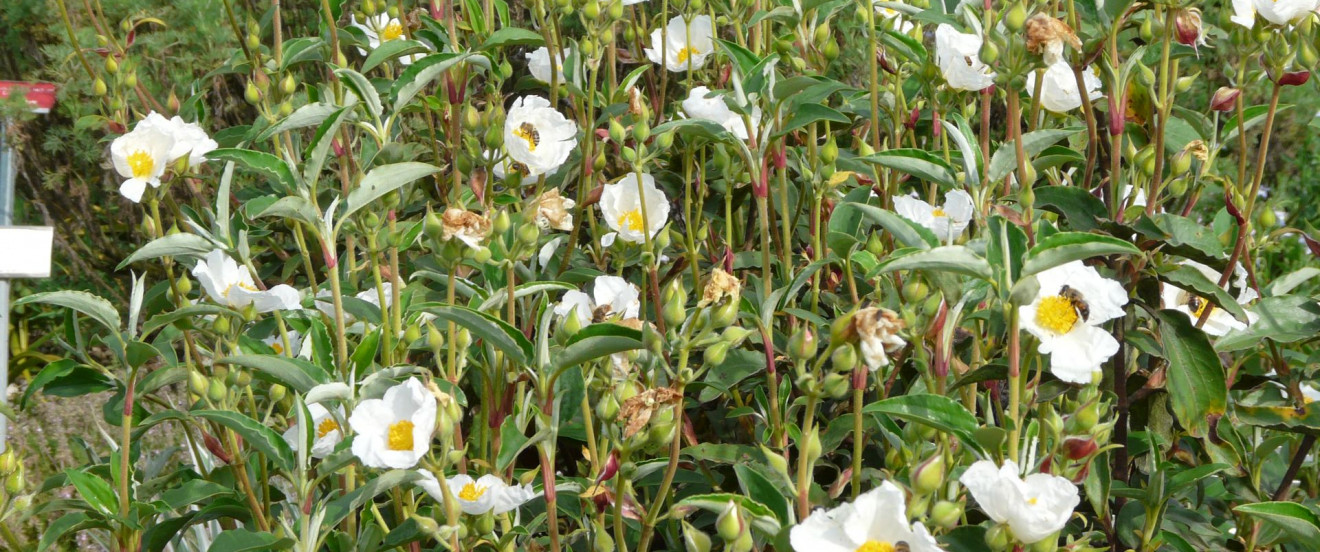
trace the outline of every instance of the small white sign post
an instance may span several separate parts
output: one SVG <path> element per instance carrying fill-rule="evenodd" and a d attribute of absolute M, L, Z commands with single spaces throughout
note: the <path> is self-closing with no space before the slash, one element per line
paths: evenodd
<path fill-rule="evenodd" d="M 16 170 L 13 149 L 7 138 L 8 121 L 0 121 L 0 405 L 8 402 L 9 373 L 10 280 L 18 278 L 47 278 L 51 271 L 51 253 L 53 242 L 53 227 L 12 227 L 13 218 Z M 0 81 L 0 98 L 7 97 L 12 93 L 23 93 L 34 113 L 48 113 L 54 102 L 55 86 L 47 83 L 28 83 Z M 0 414 L 0 454 L 7 449 L 8 419 Z"/>

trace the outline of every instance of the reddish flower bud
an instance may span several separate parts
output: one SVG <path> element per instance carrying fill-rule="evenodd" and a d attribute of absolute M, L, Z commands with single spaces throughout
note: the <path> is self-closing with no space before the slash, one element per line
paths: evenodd
<path fill-rule="evenodd" d="M 332 139 L 331 146 L 336 157 L 343 157 L 347 151 L 345 149 L 338 139 L 338 138 Z"/>
<path fill-rule="evenodd" d="M 1207 43 L 1203 30 L 1201 12 L 1195 8 L 1180 10 L 1175 19 L 1175 36 L 1179 43 L 1196 49 L 1201 45 Z"/>
<path fill-rule="evenodd" d="M 1310 75 L 1310 71 L 1302 70 L 1304 71 L 1286 72 L 1275 82 L 1281 86 L 1300 86 L 1308 82 Z"/>
<path fill-rule="evenodd" d="M 1212 97 L 1210 105 L 1211 109 L 1215 111 L 1226 112 L 1231 111 L 1235 108 L 1236 100 L 1241 95 L 1241 90 L 1230 87 L 1220 87 Z"/>
<path fill-rule="evenodd" d="M 620 464 L 617 450 L 612 452 L 607 460 L 605 465 L 596 480 L 597 484 L 612 479 L 618 472 Z"/>
<path fill-rule="evenodd" d="M 920 110 L 914 107 L 911 112 L 908 118 L 904 123 L 904 126 L 910 130 L 914 129 L 920 117 Z"/>
<path fill-rule="evenodd" d="M 1116 94 L 1109 95 L 1109 129 L 1112 136 L 1122 135 L 1125 125 L 1125 115 L 1127 99 L 1125 93 L 1122 98 L 1116 98 Z"/>
<path fill-rule="evenodd" d="M 1092 437 L 1069 437 L 1064 440 L 1063 445 L 1064 451 L 1067 457 L 1072 460 L 1081 460 L 1087 458 L 1096 452 L 1098 445 Z"/>
<path fill-rule="evenodd" d="M 204 444 L 208 451 L 226 464 L 230 464 L 233 460 L 224 449 L 218 439 L 209 433 L 203 432 L 203 436 Z"/>

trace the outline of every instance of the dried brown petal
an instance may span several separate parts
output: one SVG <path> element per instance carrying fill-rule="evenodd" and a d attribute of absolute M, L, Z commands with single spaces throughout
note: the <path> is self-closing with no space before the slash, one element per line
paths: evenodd
<path fill-rule="evenodd" d="M 544 230 L 551 229 L 565 231 L 571 231 L 573 227 L 573 218 L 569 210 L 576 206 L 576 202 L 571 199 L 562 197 L 558 189 L 551 189 L 542 194 L 532 202 L 531 207 L 535 213 L 535 223 Z"/>
<path fill-rule="evenodd" d="M 624 437 L 628 438 L 634 435 L 649 422 L 656 408 L 677 402 L 682 399 L 682 395 L 676 390 L 666 387 L 660 387 L 644 391 L 624 401 L 619 412 L 619 419 L 626 421 Z"/>
<path fill-rule="evenodd" d="M 454 208 L 449 208 L 442 214 L 443 234 L 443 239 L 448 240 L 456 237 L 471 246 L 475 247 L 488 236 L 491 230 L 491 222 L 485 217 L 475 212 Z"/>
<path fill-rule="evenodd" d="M 741 283 L 738 278 L 720 268 L 714 268 L 703 291 L 703 297 L 697 305 L 701 307 L 721 302 L 726 298 L 731 298 L 736 301 L 740 295 Z"/>
<path fill-rule="evenodd" d="M 1052 64 L 1061 59 L 1064 42 L 1070 45 L 1075 49 L 1081 50 L 1082 44 L 1072 29 L 1061 20 L 1049 16 L 1043 13 L 1037 13 L 1028 19 L 1025 24 L 1028 51 L 1044 56 L 1046 64 Z"/>

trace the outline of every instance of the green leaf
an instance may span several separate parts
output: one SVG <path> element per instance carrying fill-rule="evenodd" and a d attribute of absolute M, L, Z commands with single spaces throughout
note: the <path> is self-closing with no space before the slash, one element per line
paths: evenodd
<path fill-rule="evenodd" d="M 753 469 L 746 463 L 736 463 L 732 466 L 737 476 L 740 488 L 743 494 L 762 504 L 766 505 L 782 523 L 788 523 L 792 518 L 789 512 L 790 505 L 786 497 L 765 477 Z"/>
<path fill-rule="evenodd" d="M 1207 257 L 1218 259 L 1225 258 L 1226 254 L 1217 234 L 1210 228 L 1192 219 L 1167 213 L 1158 213 L 1151 216 L 1144 216 L 1135 223 L 1134 228 L 1148 239 L 1174 246 L 1187 246 Z"/>
<path fill-rule="evenodd" d="M 1238 403 L 1234 405 L 1233 416 L 1237 422 L 1249 425 L 1279 430 L 1320 436 L 1320 402 L 1311 402 L 1301 407 L 1287 406 L 1246 404 Z"/>
<path fill-rule="evenodd" d="M 1224 414 L 1227 408 L 1227 391 L 1224 370 L 1205 333 L 1194 327 L 1186 314 L 1173 310 L 1162 310 L 1157 313 L 1160 324 L 1160 340 L 1164 350 L 1165 357 L 1169 362 L 1166 386 L 1175 416 L 1193 436 L 1202 437 L 1208 434 L 1210 419 Z"/>
<path fill-rule="evenodd" d="M 894 213 L 869 204 L 853 202 L 846 202 L 837 206 L 831 220 L 850 209 L 858 210 L 866 218 L 879 225 L 890 233 L 902 246 L 924 249 L 939 246 L 939 240 L 931 231 Z"/>
<path fill-rule="evenodd" d="M 860 161 L 872 163 L 910 175 L 925 181 L 937 183 L 944 187 L 952 187 L 956 185 L 952 167 L 941 158 L 929 152 L 919 149 L 904 148 L 882 151 L 860 158 Z"/>
<path fill-rule="evenodd" d="M 554 356 L 554 367 L 556 371 L 581 364 L 614 354 L 643 348 L 642 332 L 615 323 L 598 323 L 583 328 L 576 334 L 563 350 Z"/>
<path fill-rule="evenodd" d="M 191 412 L 193 416 L 210 420 L 234 431 L 248 444 L 264 454 L 279 468 L 287 472 L 293 472 L 296 466 L 294 454 L 285 440 L 271 429 L 251 418 L 234 411 L 208 410 L 199 410 Z"/>
<path fill-rule="evenodd" d="M 201 258 L 217 247 L 209 240 L 196 234 L 188 233 L 177 233 L 152 240 L 133 253 L 116 267 L 117 271 L 135 262 L 165 257 Z"/>
<path fill-rule="evenodd" d="M 776 137 L 784 135 L 813 123 L 827 121 L 840 124 L 845 126 L 851 124 L 851 120 L 844 114 L 836 110 L 820 104 L 803 104 L 796 109 L 791 116 L 775 134 Z"/>
<path fill-rule="evenodd" d="M 1175 270 L 1162 274 L 1161 278 L 1173 285 L 1193 292 L 1200 297 L 1207 299 L 1214 305 L 1227 311 L 1240 321 L 1247 322 L 1247 313 L 1233 296 L 1192 266 L 1179 265 Z"/>
<path fill-rule="evenodd" d="M 514 45 L 527 46 L 533 48 L 545 45 L 544 37 L 539 33 L 526 29 L 514 27 L 505 27 L 497 30 L 480 46 L 479 50 L 484 51 L 495 50 L 505 46 Z"/>
<path fill-rule="evenodd" d="M 1271 296 L 1275 296 L 1288 294 L 1302 284 L 1320 274 L 1320 268 L 1312 267 L 1303 267 L 1281 277 L 1275 279 L 1266 286 L 1265 294 Z"/>
<path fill-rule="evenodd" d="M 976 418 L 961 404 L 945 396 L 929 394 L 913 394 L 894 397 L 869 404 L 862 409 L 865 414 L 882 414 L 926 425 L 955 436 L 966 446 L 976 451 L 981 451 L 981 446 L 975 436 L 978 425 Z"/>
<path fill-rule="evenodd" d="M 344 106 L 327 103 L 315 103 L 301 106 L 290 115 L 261 133 L 255 141 L 262 142 L 277 134 L 282 132 L 315 126 L 319 125 L 323 120 Z"/>
<path fill-rule="evenodd" d="M 1227 122 L 1223 130 L 1224 135 L 1220 142 L 1222 144 L 1236 144 L 1238 133 L 1243 129 L 1248 130 L 1264 122 L 1268 114 L 1269 109 L 1268 105 L 1257 105 L 1243 108 L 1243 114 L 1246 121 L 1245 125 L 1240 125 L 1240 119 L 1235 117 Z M 1294 106 L 1287 104 L 1277 105 L 1275 113 L 1276 117 Z"/>
<path fill-rule="evenodd" d="M 417 180 L 440 171 L 438 167 L 429 164 L 417 162 L 405 162 L 376 167 L 366 174 L 361 180 L 357 188 L 350 192 L 345 202 L 346 207 L 341 219 L 346 219 L 359 210 L 385 195 Z"/>
<path fill-rule="evenodd" d="M 1107 219 L 1108 213 L 1106 207 L 1099 199 L 1080 187 L 1062 186 L 1040 186 L 1035 189 L 1036 197 L 1036 206 L 1062 215 L 1072 229 L 1083 231 L 1090 231 L 1099 228 L 1102 220 Z"/>
<path fill-rule="evenodd" d="M 927 250 L 912 248 L 896 251 L 884 262 L 879 265 L 876 270 L 882 272 L 901 270 L 922 270 L 936 272 L 948 272 L 966 275 L 986 280 L 992 279 L 993 273 L 989 263 L 964 245 L 938 247 Z"/>
<path fill-rule="evenodd" d="M 1024 153 L 1029 159 L 1039 154 L 1046 148 L 1062 140 L 1085 130 L 1082 126 L 1063 129 L 1046 129 L 1029 132 L 1021 136 Z M 1011 141 L 1004 141 L 992 156 L 988 173 L 990 181 L 995 182 L 1005 178 L 1017 168 L 1016 145 Z"/>
<path fill-rule="evenodd" d="M 222 148 L 214 150 L 207 154 L 208 159 L 224 161 L 231 161 L 274 179 L 284 191 L 292 191 L 298 187 L 293 172 L 285 161 L 269 153 L 233 148 Z"/>
<path fill-rule="evenodd" d="M 720 39 L 716 39 L 717 44 L 734 63 L 741 75 L 746 76 L 762 61 L 756 54 L 744 47 L 736 43 Z"/>
<path fill-rule="evenodd" d="M 397 112 L 411 102 L 414 97 L 433 81 L 456 64 L 469 58 L 487 61 L 483 56 L 469 53 L 460 54 L 448 53 L 438 53 L 429 55 L 415 62 L 402 72 L 391 88 L 390 92 L 391 102 Z"/>
<path fill-rule="evenodd" d="M 1289 343 L 1320 336 L 1320 306 L 1314 299 L 1300 295 L 1285 295 L 1263 299 L 1249 310 L 1258 316 L 1257 320 L 1246 329 L 1233 331 L 1219 338 L 1215 344 L 1216 350 L 1223 352 L 1240 350 L 1256 346 L 1266 339 L 1281 343 Z"/>
<path fill-rule="evenodd" d="M 483 313 L 464 307 L 433 304 L 420 306 L 419 310 L 433 314 L 441 320 L 455 323 L 459 326 L 467 329 L 474 335 L 503 352 L 517 365 L 527 366 L 534 357 L 533 345 L 521 332 L 504 321 Z"/>
<path fill-rule="evenodd" d="M 734 386 L 755 374 L 762 372 L 766 367 L 766 358 L 764 353 L 745 349 L 730 349 L 727 354 L 724 362 L 708 370 L 704 378 L 700 383 L 704 386 L 699 393 L 698 400 L 704 403 L 718 398 Z"/>
<path fill-rule="evenodd" d="M 1280 502 L 1263 502 L 1236 506 L 1233 510 L 1277 526 L 1299 541 L 1313 543 L 1320 538 L 1320 520 L 1315 513 L 1303 505 L 1293 502 Z"/>
<path fill-rule="evenodd" d="M 1131 243 L 1108 236 L 1079 232 L 1061 232 L 1043 239 L 1027 253 L 1027 259 L 1022 270 L 1023 277 L 1034 274 L 1074 261 L 1087 259 L 1092 257 L 1119 254 L 1141 255 L 1141 251 Z"/>
<path fill-rule="evenodd" d="M 715 142 L 736 143 L 738 139 L 721 125 L 709 120 L 693 118 L 683 118 L 660 124 L 652 129 L 652 135 L 659 135 L 671 131 L 683 136 L 701 138 Z"/>
<path fill-rule="evenodd" d="M 84 529 L 95 527 L 104 527 L 105 523 L 99 520 L 94 520 L 85 512 L 78 511 L 65 514 L 46 527 L 37 546 L 37 552 L 42 552 L 56 544 L 59 539 L 69 533 L 76 533 Z"/>
<path fill-rule="evenodd" d="M 772 510 L 763 504 L 745 496 L 731 493 L 713 493 L 690 496 L 685 498 L 676 503 L 673 508 L 675 516 L 685 516 L 694 511 L 701 510 L 716 514 L 722 513 L 730 502 L 736 502 L 750 518 L 752 526 L 769 535 L 775 535 L 779 533 L 781 525 Z"/>
<path fill-rule="evenodd" d="M 37 303 L 47 304 L 70 308 L 93 319 L 112 332 L 118 332 L 122 325 L 120 315 L 110 302 L 98 296 L 82 291 L 63 290 L 51 292 L 38 293 L 21 298 L 13 303 L 14 307 Z"/>
<path fill-rule="evenodd" d="M 253 218 L 272 217 L 290 218 L 314 227 L 320 219 L 320 215 L 308 199 L 297 196 L 288 196 L 279 199 L 254 215 Z"/>
<path fill-rule="evenodd" d="M 423 477 L 419 472 L 403 470 L 391 470 L 367 482 L 362 486 L 347 494 L 329 503 L 326 507 L 323 526 L 330 527 L 337 525 L 348 516 L 362 511 L 363 506 L 381 493 L 421 480 Z"/>
<path fill-rule="evenodd" d="M 71 483 L 77 490 L 82 498 L 95 510 L 106 516 L 112 516 L 118 507 L 118 498 L 110 483 L 96 476 L 80 470 L 66 470 L 65 473 Z"/>
<path fill-rule="evenodd" d="M 161 499 L 170 510 L 176 510 L 217 496 L 237 494 L 234 488 L 203 479 L 194 479 L 175 487 L 170 488 L 161 493 Z"/>
<path fill-rule="evenodd" d="M 304 359 L 270 355 L 237 355 L 216 359 L 218 363 L 238 365 L 254 370 L 254 375 L 261 379 L 282 385 L 304 394 L 317 385 L 329 382 L 329 377 L 320 367 Z"/>
<path fill-rule="evenodd" d="M 317 183 L 325 162 L 341 125 L 355 113 L 353 105 L 336 111 L 319 124 L 311 145 L 305 156 L 303 175 L 304 180 L 309 183 Z M 312 212 L 316 211 L 313 207 Z"/>
<path fill-rule="evenodd" d="M 400 56 L 429 52 L 430 50 L 425 43 L 418 41 L 397 39 L 384 42 L 370 52 L 361 68 L 362 73 L 367 73 L 383 63 Z"/>
<path fill-rule="evenodd" d="M 230 529 L 220 532 L 210 546 L 207 552 L 259 552 L 283 550 L 290 548 L 295 542 L 293 538 L 281 538 L 269 532 L 259 532 L 240 528 L 238 529 Z"/>
<path fill-rule="evenodd" d="M 350 68 L 338 68 L 333 71 L 347 87 L 365 104 L 369 112 L 375 117 L 380 117 L 383 112 L 383 108 L 379 94 L 369 80 L 362 74 Z"/>
<path fill-rule="evenodd" d="M 563 282 L 555 282 L 531 282 L 517 286 L 514 291 L 515 300 L 531 295 L 535 295 L 544 292 L 575 290 L 579 287 Z M 487 299 L 481 303 L 477 310 L 482 312 L 486 312 L 503 305 L 508 301 L 508 293 L 500 293 L 494 293 Z"/>

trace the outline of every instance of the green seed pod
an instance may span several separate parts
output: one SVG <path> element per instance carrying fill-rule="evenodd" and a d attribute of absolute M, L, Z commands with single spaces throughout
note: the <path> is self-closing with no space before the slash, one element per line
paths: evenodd
<path fill-rule="evenodd" d="M 1178 177 L 1187 173 L 1191 167 L 1192 157 L 1190 152 L 1186 150 L 1182 150 L 1175 154 L 1170 163 L 1170 176 L 1174 177 Z"/>
<path fill-rule="evenodd" d="M 790 338 L 788 350 L 791 358 L 796 361 L 804 361 L 815 356 L 816 350 L 816 340 L 811 331 L 804 327 L 794 332 Z"/>
<path fill-rule="evenodd" d="M 246 43 L 247 47 L 251 50 L 255 50 L 259 49 L 261 44 L 259 35 L 255 33 L 249 33 L 246 38 Z"/>
<path fill-rule="evenodd" d="M 839 152 L 838 146 L 832 135 L 821 149 L 820 156 L 821 161 L 826 164 L 832 164 L 837 160 Z"/>
<path fill-rule="evenodd" d="M 224 381 L 217 377 L 212 377 L 208 386 L 208 390 L 207 395 L 211 402 L 218 403 L 223 401 L 227 394 L 227 387 Z"/>
<path fill-rule="evenodd" d="M 746 523 L 743 521 L 740 509 L 734 502 L 730 502 L 723 512 L 718 516 L 715 524 L 717 533 L 723 541 L 730 542 L 736 540 L 744 531 Z"/>
<path fill-rule="evenodd" d="M 247 84 L 244 97 L 247 102 L 254 105 L 259 104 L 261 100 L 261 94 L 254 82 L 250 81 Z"/>
<path fill-rule="evenodd" d="M 99 77 L 95 79 L 93 86 L 93 91 L 94 95 L 98 96 L 103 96 L 107 94 L 108 88 L 106 82 Z"/>
<path fill-rule="evenodd" d="M 433 351 L 440 351 L 443 347 L 445 341 L 443 333 L 439 331 L 434 324 L 428 324 L 427 341 L 427 346 Z"/>
<path fill-rule="evenodd" d="M 916 303 L 926 298 L 929 292 L 929 287 L 923 282 L 913 278 L 904 284 L 902 292 L 906 301 Z"/>
<path fill-rule="evenodd" d="M 487 247 L 483 247 L 473 250 L 472 259 L 479 264 L 484 264 L 490 260 L 492 256 L 491 250 Z"/>
<path fill-rule="evenodd" d="M 611 21 L 617 21 L 623 17 L 623 6 L 621 1 L 609 1 L 608 14 Z M 609 35 L 612 40 L 613 36 L 612 31 Z"/>
<path fill-rule="evenodd" d="M 1166 193 L 1173 197 L 1182 197 L 1187 191 L 1189 184 L 1189 180 L 1187 176 L 1172 179 L 1166 186 Z"/>
<path fill-rule="evenodd" d="M 636 150 L 631 147 L 626 146 L 622 147 L 621 156 L 625 162 L 630 163 L 634 163 L 637 159 L 637 154 Z"/>
<path fill-rule="evenodd" d="M 118 73 L 119 69 L 119 65 L 113 54 L 106 56 L 104 65 L 105 71 L 109 74 L 114 75 Z"/>
<path fill-rule="evenodd" d="M 588 0 L 588 1 L 583 8 L 583 14 L 586 19 L 590 21 L 596 21 L 600 15 L 600 6 L 598 0 Z M 587 52 L 585 44 L 582 51 Z"/>
<path fill-rule="evenodd" d="M 671 147 L 674 141 L 674 132 L 667 132 L 657 136 L 655 142 L 656 146 L 662 149 L 667 149 Z"/>
<path fill-rule="evenodd" d="M 207 378 L 199 372 L 193 371 L 188 374 L 190 391 L 198 395 L 205 395 L 209 386 L 209 382 Z M 0 472 L 3 472 L 3 468 L 0 466 Z"/>
<path fill-rule="evenodd" d="M 597 49 L 595 42 L 590 38 L 584 38 L 580 41 L 579 46 L 582 54 L 588 58 L 592 58 L 595 56 Z"/>
<path fill-rule="evenodd" d="M 1153 41 L 1154 37 L 1154 17 L 1147 17 L 1142 22 L 1139 29 L 1139 36 L 1143 41 L 1148 43 Z"/>
<path fill-rule="evenodd" d="M 836 41 L 832 40 L 827 40 L 821 49 L 822 53 L 827 61 L 832 61 L 838 58 L 840 51 L 839 47 Z"/>
<path fill-rule="evenodd" d="M 635 123 L 633 127 L 633 137 L 637 143 L 644 143 L 650 137 L 651 133 L 649 124 L 643 120 Z"/>
<path fill-rule="evenodd" d="M 230 330 L 230 322 L 226 316 L 220 316 L 214 319 L 212 327 L 215 332 L 222 335 L 228 334 Z"/>
<path fill-rule="evenodd" d="M 534 245 L 539 238 L 540 230 L 535 224 L 529 223 L 525 223 L 518 229 L 517 238 L 522 244 L 529 245 Z"/>
<path fill-rule="evenodd" d="M 280 81 L 280 88 L 281 92 L 286 95 L 291 95 L 295 93 L 297 89 L 297 82 L 292 73 L 289 73 Z"/>
<path fill-rule="evenodd" d="M 404 338 L 404 343 L 410 345 L 420 340 L 422 336 L 420 327 L 415 324 L 409 326 L 405 329 Z"/>
<path fill-rule="evenodd" d="M 736 320 L 739 309 L 739 302 L 730 300 L 720 305 L 716 306 L 711 313 L 711 319 L 712 327 L 717 329 L 727 327 L 732 324 Z"/>
<path fill-rule="evenodd" d="M 1278 223 L 1278 218 L 1274 210 L 1266 208 L 1260 210 L 1257 216 L 1258 225 L 1266 229 L 1274 228 Z"/>

